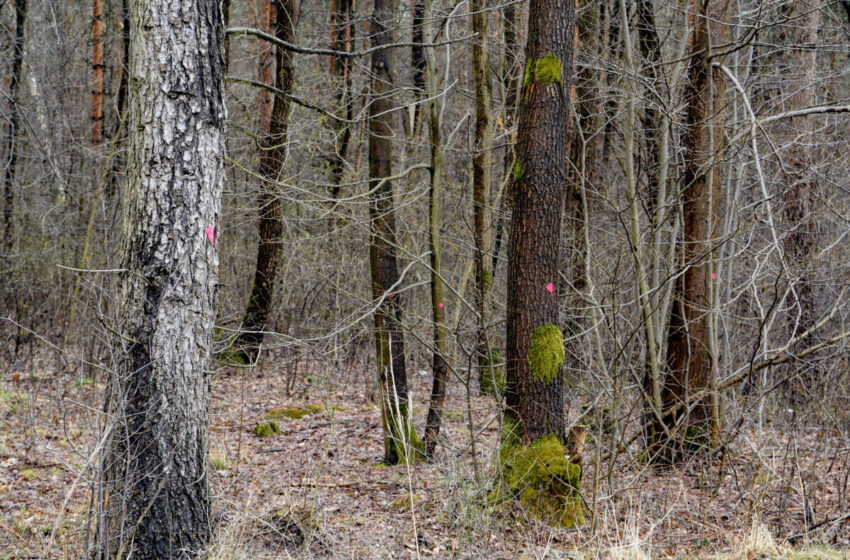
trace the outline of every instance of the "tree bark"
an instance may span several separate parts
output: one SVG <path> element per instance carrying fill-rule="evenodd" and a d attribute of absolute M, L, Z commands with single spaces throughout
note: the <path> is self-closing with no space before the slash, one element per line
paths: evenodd
<path fill-rule="evenodd" d="M 506 358 L 507 362 L 506 420 L 519 424 L 522 442 L 530 443 L 552 434 L 565 443 L 562 369 L 564 357 L 563 339 L 558 327 L 558 302 L 554 287 L 558 282 L 558 259 L 564 202 L 568 193 L 567 168 L 570 117 L 569 100 L 572 69 L 575 16 L 572 0 L 531 0 L 525 76 L 520 100 L 519 127 L 509 244 Z"/>
<path fill-rule="evenodd" d="M 720 418 L 713 417 L 711 404 L 705 399 L 693 404 L 688 396 L 709 387 L 716 370 L 715 358 L 710 351 L 710 313 L 709 283 L 713 269 L 711 241 L 719 212 L 721 178 L 721 167 L 714 158 L 721 152 L 725 79 L 721 71 L 712 68 L 712 47 L 727 43 L 728 31 L 726 23 L 729 0 L 706 0 L 695 16 L 688 80 L 685 89 L 686 113 L 685 158 L 682 189 L 683 237 L 679 242 L 680 261 L 685 268 L 677 281 L 669 324 L 667 359 L 669 372 L 664 383 L 662 399 L 665 410 L 681 402 L 693 408 L 679 428 L 684 432 L 668 442 L 666 457 L 672 460 L 680 450 L 686 452 L 703 448 L 716 433 Z M 665 415 L 668 430 L 672 430 L 678 421 L 675 415 Z M 653 437 L 659 438 L 664 429 L 658 426 Z"/>
<path fill-rule="evenodd" d="M 385 448 L 384 461 L 389 464 L 410 461 L 420 444 L 412 427 L 409 407 L 402 321 L 402 295 L 397 291 L 398 273 L 396 251 L 397 239 L 393 187 L 388 179 L 392 174 L 393 138 L 393 49 L 380 49 L 371 54 L 371 97 L 368 126 L 369 136 L 370 217 L 370 271 L 372 295 L 378 307 L 374 314 L 377 370 Z M 393 0 L 374 0 L 370 28 L 372 48 L 393 42 L 390 25 L 393 19 Z"/>
<path fill-rule="evenodd" d="M 813 211 L 819 192 L 817 174 L 813 171 L 812 140 L 813 129 L 812 118 L 808 116 L 799 116 L 789 120 L 792 143 L 785 160 L 786 182 L 790 187 L 785 191 L 784 216 L 788 233 L 784 239 L 785 258 L 798 274 L 795 287 L 797 299 L 788 318 L 790 336 L 807 330 L 813 326 L 817 318 L 817 309 L 812 282 L 808 268 L 818 246 L 817 224 Z M 793 44 L 800 48 L 791 65 L 793 72 L 791 86 L 795 92 L 790 99 L 790 110 L 814 106 L 816 102 L 815 88 L 817 72 L 817 52 L 815 48 L 820 22 L 820 10 L 816 3 L 795 1 L 797 15 L 794 27 Z M 794 391 L 801 392 L 795 397 L 804 398 L 805 387 L 795 387 Z M 803 379 L 804 384 L 809 385 L 817 379 Z"/>
<path fill-rule="evenodd" d="M 441 425 L 448 378 L 448 365 L 446 359 L 448 352 L 448 332 L 445 322 L 444 287 L 442 278 L 441 221 L 442 188 L 444 163 L 440 115 L 442 103 L 440 102 L 438 72 L 436 57 L 433 48 L 428 48 L 425 55 L 426 59 L 425 76 L 428 96 L 427 111 L 431 156 L 431 182 L 429 192 L 429 222 L 431 281 L 431 298 L 434 327 L 434 349 L 432 361 L 433 383 L 424 437 L 426 455 L 430 457 L 434 454 Z M 424 0 L 423 13 L 423 34 L 426 41 L 430 43 L 434 37 L 433 26 L 433 0 Z"/>
<path fill-rule="evenodd" d="M 92 123 L 91 136 L 92 146 L 97 147 L 103 143 L 103 81 L 104 77 L 103 40 L 103 0 L 93 0 L 92 7 L 92 73 L 93 77 L 91 119 Z"/>
<path fill-rule="evenodd" d="M 261 184 L 258 203 L 259 211 L 259 243 L 253 285 L 242 326 L 243 331 L 235 343 L 243 361 L 254 364 L 258 359 L 274 301 L 275 283 L 282 255 L 283 241 L 283 211 L 278 184 L 286 159 L 288 148 L 288 129 L 291 106 L 289 99 L 280 95 L 275 95 L 273 103 L 269 134 L 263 141 L 260 165 Z M 288 42 L 294 42 L 298 15 L 298 0 L 275 0 L 276 14 L 275 37 Z M 294 80 L 294 53 L 278 47 L 276 51 L 276 73 L 275 88 L 287 93 L 292 91 Z"/>
<path fill-rule="evenodd" d="M 118 359 L 107 388 L 107 442 L 103 457 L 103 483 L 97 502 L 104 508 L 98 518 L 97 557 L 104 559 L 131 557 L 135 559 L 193 558 L 206 547 L 210 533 L 209 494 L 207 481 L 209 381 L 206 375 L 212 341 L 218 261 L 216 235 L 223 178 L 225 110 L 223 100 L 222 30 L 219 1 L 207 0 L 181 4 L 162 0 L 138 0 L 132 4 L 131 27 L 129 156 L 124 203 L 118 334 L 115 342 Z"/>
<path fill-rule="evenodd" d="M 489 58 L 486 46 L 489 38 L 489 0 L 473 0 L 471 7 L 473 13 L 472 20 L 473 37 L 472 52 L 472 66 L 475 89 L 475 106 L 476 110 L 474 155 L 473 160 L 473 187 L 475 254 L 475 279 L 476 283 L 475 302 L 478 318 L 476 351 L 478 360 L 479 388 L 492 386 L 496 374 L 494 368 L 496 360 L 491 351 L 486 329 L 488 320 L 486 300 L 488 291 L 492 281 L 492 222 L 491 213 L 492 147 L 494 136 L 494 127 L 492 109 L 492 87 Z"/>
<path fill-rule="evenodd" d="M 351 128 L 349 123 L 354 117 L 354 106 L 352 98 L 353 82 L 350 58 L 332 56 L 332 72 L 336 78 L 337 86 L 336 100 L 338 109 L 347 122 L 333 121 L 336 132 L 335 152 L 332 156 L 331 166 L 332 198 L 337 199 L 340 193 L 340 186 L 351 140 Z M 332 48 L 350 52 L 353 46 L 355 28 L 352 23 L 353 15 L 353 0 L 334 0 L 333 23 L 334 27 Z"/>
<path fill-rule="evenodd" d="M 426 79 L 425 75 L 426 57 L 424 48 L 425 36 L 423 22 L 425 18 L 425 0 L 413 0 L 411 18 L 411 37 L 414 44 L 411 48 L 411 59 L 413 74 L 414 100 L 418 102 L 426 90 Z M 422 115 L 422 105 L 418 103 L 414 108 L 413 121 L 410 133 L 412 137 L 418 137 Z M 434 37 L 429 37 L 427 41 L 432 41 Z"/>
<path fill-rule="evenodd" d="M 20 114 L 18 104 L 20 100 L 20 91 L 27 10 L 27 0 L 15 0 L 15 28 L 9 100 L 10 104 L 8 133 L 5 144 L 5 151 L 8 159 L 5 163 L 4 182 L 4 233 L 3 246 L 7 255 L 11 255 L 15 242 L 14 219 L 14 186 L 17 167 L 18 150 L 17 149 L 20 131 Z"/>

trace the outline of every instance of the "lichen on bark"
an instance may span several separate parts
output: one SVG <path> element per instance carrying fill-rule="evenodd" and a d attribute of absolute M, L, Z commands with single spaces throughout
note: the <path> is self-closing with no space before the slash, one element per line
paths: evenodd
<path fill-rule="evenodd" d="M 545 383 L 549 383 L 559 375 L 563 366 L 565 359 L 564 339 L 560 329 L 551 323 L 547 323 L 536 330 L 532 336 L 529 345 L 528 358 L 531 374 Z"/>

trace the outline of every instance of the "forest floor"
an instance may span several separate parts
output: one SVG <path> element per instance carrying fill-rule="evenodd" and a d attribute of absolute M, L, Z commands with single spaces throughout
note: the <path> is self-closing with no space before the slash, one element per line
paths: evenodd
<path fill-rule="evenodd" d="M 535 522 L 517 511 L 493 510 L 486 501 L 496 472 L 493 456 L 498 440 L 498 405 L 492 397 L 467 397 L 463 386 L 454 382 L 449 398 L 444 433 L 448 437 L 435 462 L 391 467 L 381 465 L 382 446 L 377 405 L 369 401 L 362 378 L 343 387 L 330 387 L 319 377 L 296 381 L 289 396 L 279 374 L 221 367 L 212 378 L 211 445 L 211 486 L 217 539 L 213 560 L 240 560 L 274 558 L 480 558 L 484 559 L 565 558 L 646 559 L 773 558 L 850 559 L 850 518 L 846 501 L 850 459 L 847 441 L 822 428 L 796 428 L 790 433 L 770 426 L 743 431 L 722 460 L 706 466 L 660 471 L 640 465 L 625 453 L 612 469 L 595 473 L 596 444 L 586 445 L 583 497 L 589 509 L 597 509 L 596 521 L 576 530 L 557 530 Z M 96 454 L 100 380 L 73 374 L 55 374 L 49 358 L 31 360 L 26 369 L 11 367 L 0 371 L 0 560 L 83 558 L 89 526 L 90 480 Z M 413 373 L 411 385 L 417 427 L 423 422 L 431 376 Z M 274 416 L 281 433 L 262 438 L 253 433 L 256 426 Z M 477 468 L 472 460 L 467 410 L 472 412 Z"/>

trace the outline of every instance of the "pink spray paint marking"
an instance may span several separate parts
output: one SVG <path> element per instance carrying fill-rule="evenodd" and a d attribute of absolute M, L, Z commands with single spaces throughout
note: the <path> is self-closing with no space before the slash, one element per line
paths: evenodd
<path fill-rule="evenodd" d="M 391 292 L 388 296 L 391 300 L 392 299 L 395 297 L 395 294 Z"/>
<path fill-rule="evenodd" d="M 438 305 L 440 309 L 444 308 L 444 305 L 441 301 Z"/>
<path fill-rule="evenodd" d="M 553 283 L 550 283 L 546 285 L 546 290 L 551 294 L 555 293 L 554 292 L 554 287 Z"/>
<path fill-rule="evenodd" d="M 712 273 L 712 280 L 716 280 L 717 275 L 715 274 L 717 273 Z"/>
<path fill-rule="evenodd" d="M 206 228 L 206 237 L 214 247 L 216 244 L 217 238 L 217 234 L 214 226 L 209 224 Z"/>

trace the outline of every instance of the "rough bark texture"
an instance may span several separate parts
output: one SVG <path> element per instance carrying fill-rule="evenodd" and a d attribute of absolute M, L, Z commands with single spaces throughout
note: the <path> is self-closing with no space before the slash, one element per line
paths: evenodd
<path fill-rule="evenodd" d="M 259 134 L 261 141 L 265 141 L 270 132 L 273 98 L 271 92 L 266 89 L 262 89 L 258 92 L 259 102 Z M 259 47 L 260 51 L 258 69 L 258 77 L 260 82 L 264 84 L 271 84 L 274 64 L 273 54 L 274 49 L 270 43 L 264 42 Z M 260 0 L 259 23 L 260 30 L 271 34 L 274 19 L 273 14 L 272 0 Z M 269 147 L 263 143 L 262 148 Z"/>
<path fill-rule="evenodd" d="M 667 360 L 669 371 L 664 384 L 662 397 L 665 410 L 680 403 L 688 403 L 690 394 L 709 387 L 711 378 L 716 372 L 709 344 L 710 305 L 708 283 L 710 278 L 712 238 L 720 201 L 721 167 L 715 159 L 722 145 L 723 105 L 725 81 L 721 71 L 710 67 L 716 60 L 711 57 L 712 46 L 725 44 L 728 33 L 726 22 L 729 0 L 705 0 L 695 16 L 688 80 L 685 90 L 686 109 L 685 162 L 682 187 L 683 237 L 679 242 L 680 263 L 686 268 L 677 281 L 669 326 Z M 693 407 L 688 419 L 680 426 L 684 437 L 699 447 L 708 442 L 711 415 L 710 404 L 705 399 Z M 676 418 L 671 414 L 667 418 L 669 430 L 676 424 Z M 676 447 L 671 440 L 671 450 Z"/>
<path fill-rule="evenodd" d="M 15 0 L 15 30 L 9 99 L 10 105 L 8 123 L 8 133 L 5 143 L 5 153 L 8 159 L 5 163 L 4 180 L 4 233 L 3 246 L 7 254 L 11 253 L 14 246 L 14 186 L 17 167 L 17 144 L 20 131 L 20 115 L 18 107 L 25 35 L 25 29 L 27 10 L 27 0 Z"/>
<path fill-rule="evenodd" d="M 439 86 L 437 62 L 433 47 L 426 52 L 426 78 L 428 99 L 427 106 L 427 118 L 431 148 L 431 182 L 429 196 L 429 218 L 432 311 L 434 326 L 434 350 L 432 360 L 433 382 L 424 438 L 426 455 L 432 456 L 437 446 L 437 439 L 440 430 L 448 378 L 448 366 L 446 359 L 448 352 L 448 330 L 445 323 L 444 288 L 441 263 L 441 212 L 444 160 L 441 130 Z M 424 0 L 424 19 L 423 34 L 430 41 L 433 36 L 433 0 Z"/>
<path fill-rule="evenodd" d="M 288 149 L 288 127 L 292 104 L 286 97 L 275 95 L 273 104 L 269 134 L 262 142 L 263 148 L 260 163 L 260 174 L 264 179 L 260 185 L 259 202 L 259 240 L 255 272 L 252 290 L 247 306 L 242 326 L 243 331 L 235 343 L 244 360 L 252 363 L 257 360 L 274 302 L 275 282 L 281 259 L 283 227 L 282 204 L 276 181 L 280 180 Z M 275 0 L 276 15 L 275 37 L 291 43 L 295 41 L 295 28 L 298 16 L 297 0 Z M 276 47 L 276 73 L 275 88 L 288 93 L 292 91 L 294 79 L 294 56 L 291 51 Z"/>
<path fill-rule="evenodd" d="M 97 557 L 106 559 L 131 557 L 135 560 L 192 558 L 207 545 L 210 529 L 207 476 L 209 381 L 206 375 L 212 338 L 218 257 L 215 241 L 223 177 L 224 128 L 222 30 L 218 0 L 177 3 L 164 0 L 138 0 L 132 4 L 131 27 L 129 156 L 124 204 L 124 220 L 116 349 L 118 362 L 110 380 L 106 403 L 108 440 L 103 459 L 103 483 L 97 502 L 103 508 L 98 518 Z"/>
<path fill-rule="evenodd" d="M 104 121 L 103 110 L 104 57 L 103 42 L 103 0 L 93 0 L 92 7 L 92 73 L 93 77 L 91 119 L 92 123 L 91 138 L 93 147 L 99 146 L 103 141 L 103 125 Z"/>
<path fill-rule="evenodd" d="M 476 282 L 475 303 L 479 318 L 477 329 L 477 344 L 479 385 L 482 389 L 488 386 L 486 377 L 492 378 L 494 369 L 483 365 L 492 363 L 486 328 L 488 319 L 486 301 L 487 293 L 492 282 L 492 226 L 490 197 L 492 176 L 492 147 L 494 136 L 494 127 L 492 109 L 492 87 L 489 58 L 486 47 L 489 37 L 489 11 L 485 11 L 489 6 L 489 0 L 473 0 L 471 7 L 473 12 L 472 23 L 474 37 L 472 47 L 472 66 L 475 89 L 476 120 L 475 125 L 475 154 L 473 158 L 473 192 L 475 248 L 475 278 Z"/>
<path fill-rule="evenodd" d="M 411 48 L 411 61 L 413 73 L 414 101 L 420 101 L 426 89 L 425 65 L 426 67 L 425 50 L 422 43 L 425 43 L 423 22 L 424 18 L 424 0 L 414 0 L 412 5 L 411 22 L 411 37 L 414 44 Z M 413 121 L 413 126 L 410 132 L 413 136 L 418 136 L 421 126 L 422 104 L 417 104 L 414 110 Z M 429 42 L 434 37 L 428 37 Z"/>
<path fill-rule="evenodd" d="M 519 426 L 521 442 L 528 444 L 552 434 L 564 442 L 563 378 L 560 371 L 563 364 L 563 341 L 558 330 L 558 302 L 553 286 L 558 284 L 558 260 L 563 208 L 568 189 L 566 176 L 569 141 L 569 90 L 571 81 L 575 17 L 573 0 L 532 0 L 530 5 L 529 28 L 524 79 L 520 102 L 518 139 L 509 245 L 506 358 L 507 389 L 506 394 L 506 418 Z"/>
<path fill-rule="evenodd" d="M 410 445 L 418 445 L 411 426 L 408 395 L 403 332 L 401 328 L 402 313 L 401 294 L 394 291 L 399 277 L 396 254 L 396 224 L 392 183 L 384 178 L 392 176 L 393 137 L 394 131 L 391 93 L 393 89 L 393 49 L 382 49 L 371 53 L 371 96 L 369 115 L 369 169 L 371 197 L 370 210 L 370 271 L 372 294 L 375 301 L 381 301 L 374 315 L 377 367 L 385 446 L 384 461 L 391 465 L 409 458 Z M 371 46 L 380 46 L 393 41 L 390 25 L 393 14 L 393 0 L 374 0 L 372 16 L 370 22 Z"/>

